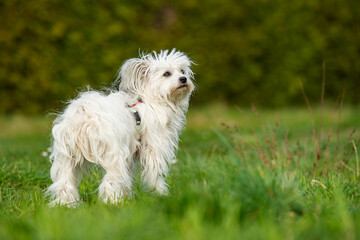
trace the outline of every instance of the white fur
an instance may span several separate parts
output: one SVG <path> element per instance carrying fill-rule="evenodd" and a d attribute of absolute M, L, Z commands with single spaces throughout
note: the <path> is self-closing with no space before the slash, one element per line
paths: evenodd
<path fill-rule="evenodd" d="M 53 183 L 47 190 L 52 199 L 51 206 L 59 204 L 61 205 L 76 206 L 80 200 L 77 188 L 81 180 L 82 173 L 88 163 L 98 164 L 106 171 L 105 175 L 99 187 L 99 194 L 104 202 L 116 203 L 120 201 L 131 192 L 134 161 L 139 158 L 143 167 L 142 178 L 150 188 L 154 189 L 160 194 L 168 194 L 168 186 L 163 179 L 169 174 L 169 166 L 174 162 L 180 133 L 186 121 L 185 116 L 188 106 L 190 95 L 194 89 L 193 74 L 190 68 L 192 63 L 185 54 L 174 49 L 170 52 L 166 50 L 159 53 L 155 52 L 132 59 L 127 60 L 120 69 L 115 83 L 119 85 L 119 91 L 114 91 L 107 95 L 94 91 L 82 92 L 77 99 L 72 100 L 63 113 L 55 120 L 52 131 L 53 139 L 53 150 L 50 157 L 52 164 L 50 175 Z M 141 118 L 140 128 L 138 130 L 133 114 L 127 106 L 140 98 L 144 101 L 134 107 L 138 111 Z M 185 85 L 180 82 L 179 77 L 187 77 L 186 87 L 180 88 Z M 170 72 L 171 76 L 164 76 L 164 72 Z"/>

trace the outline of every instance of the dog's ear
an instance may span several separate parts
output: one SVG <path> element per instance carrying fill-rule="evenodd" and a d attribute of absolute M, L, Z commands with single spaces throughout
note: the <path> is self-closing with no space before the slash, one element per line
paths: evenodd
<path fill-rule="evenodd" d="M 141 90 L 143 82 L 146 77 L 148 73 L 149 67 L 148 63 L 143 59 L 139 58 L 133 58 L 124 62 L 118 73 L 117 81 L 115 82 L 120 82 L 119 85 L 119 90 L 120 90 L 131 93 L 137 93 Z"/>

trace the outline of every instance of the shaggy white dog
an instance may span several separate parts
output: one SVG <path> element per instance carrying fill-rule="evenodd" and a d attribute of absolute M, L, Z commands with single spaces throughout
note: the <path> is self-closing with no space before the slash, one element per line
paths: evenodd
<path fill-rule="evenodd" d="M 175 159 L 175 153 L 178 146 L 179 134 L 183 127 L 186 120 L 185 116 L 191 94 L 194 89 L 193 74 L 190 68 L 192 63 L 185 54 L 174 49 L 145 55 L 125 61 L 118 74 L 116 81 L 120 89 L 107 95 L 94 91 L 82 92 L 78 98 L 71 101 L 63 113 L 58 116 L 54 123 L 52 131 L 53 139 L 53 150 L 50 157 L 52 164 L 50 175 L 53 183 L 48 189 L 48 193 L 52 198 L 50 205 L 62 205 L 75 206 L 80 200 L 77 188 L 81 180 L 82 173 L 88 162 L 100 165 L 106 172 L 99 187 L 99 194 L 104 202 L 116 203 L 120 201 L 131 192 L 134 161 L 139 158 L 143 168 L 142 179 L 160 194 L 168 194 L 168 187 L 164 179 L 168 174 L 170 165 Z"/>

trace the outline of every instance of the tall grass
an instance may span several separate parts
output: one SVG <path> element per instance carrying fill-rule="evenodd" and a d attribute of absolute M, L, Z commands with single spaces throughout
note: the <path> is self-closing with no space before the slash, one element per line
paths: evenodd
<path fill-rule="evenodd" d="M 308 109 L 286 109 L 275 111 L 252 109 L 240 110 L 217 105 L 198 109 L 191 109 L 188 121 L 188 127 L 183 133 L 177 162 L 173 167 L 168 180 L 172 191 L 168 197 L 161 197 L 150 191 L 140 181 L 138 172 L 134 179 L 134 198 L 116 206 L 104 205 L 98 198 L 96 190 L 103 174 L 101 169 L 95 168 L 82 182 L 80 188 L 82 203 L 77 209 L 49 208 L 43 191 L 50 184 L 48 159 L 40 154 L 49 146 L 50 119 L 26 118 L 16 123 L 19 127 L 12 126 L 13 122 L 1 118 L 2 127 L 15 129 L 0 136 L 0 239 L 193 239 L 357 239 L 360 235 L 360 194 L 358 172 L 358 138 L 352 127 L 360 121 L 360 112 L 354 108 L 343 107 L 341 120 L 334 125 L 332 117 L 339 112 L 333 108 L 313 109 L 313 117 L 316 128 L 321 118 L 323 136 L 332 129 L 338 129 L 337 135 L 333 134 L 330 141 L 325 136 L 320 143 L 320 158 L 317 162 L 318 147 L 314 148 L 313 128 Z M 327 163 L 323 163 L 326 155 Z"/>
<path fill-rule="evenodd" d="M 345 167 L 353 172 L 358 172 L 358 165 L 355 166 L 354 162 L 349 162 L 351 158 L 357 157 L 357 148 L 360 143 L 360 139 L 356 134 L 355 128 L 345 130 L 340 133 L 338 122 L 336 139 L 333 134 L 334 123 L 332 120 L 326 132 L 322 128 L 323 116 L 320 116 L 319 128 L 316 127 L 316 122 L 312 116 L 312 137 L 302 138 L 294 137 L 294 133 L 288 128 L 279 122 L 278 117 L 272 122 L 263 123 L 261 115 L 253 105 L 252 113 L 258 120 L 260 124 L 260 131 L 256 131 L 252 126 L 251 130 L 252 138 L 246 138 L 246 130 L 244 134 L 237 124 L 232 125 L 222 122 L 227 134 L 230 138 L 232 143 L 231 147 L 235 152 L 239 159 L 247 164 L 255 157 L 260 160 L 264 166 L 274 168 L 290 169 L 295 168 L 305 169 L 316 174 L 324 174 L 335 169 L 343 170 Z M 243 110 L 239 109 L 242 115 L 250 122 L 249 118 Z M 322 109 L 320 114 L 322 115 L 324 110 Z"/>
<path fill-rule="evenodd" d="M 274 123 L 267 122 L 266 127 L 260 114 L 253 104 L 251 108 L 252 113 L 257 119 L 260 124 L 260 134 L 257 134 L 249 119 L 248 114 L 238 107 L 238 110 L 248 121 L 255 139 L 248 141 L 243 138 L 240 130 L 237 124 L 232 126 L 223 121 L 222 124 L 226 129 L 228 134 L 231 138 L 236 155 L 245 162 L 249 159 L 249 154 L 258 156 L 262 161 L 265 166 L 279 167 L 285 169 L 292 167 L 299 168 L 305 168 L 315 174 L 325 174 L 329 171 L 336 169 L 343 170 L 341 169 L 346 168 L 356 173 L 357 178 L 359 173 L 357 147 L 360 143 L 360 137 L 355 137 L 356 126 L 349 132 L 345 141 L 340 142 L 340 126 L 343 107 L 344 92 L 339 96 L 334 113 L 331 117 L 327 116 L 326 118 L 331 121 L 326 130 L 323 127 L 325 119 L 325 104 L 326 62 L 324 61 L 322 65 L 322 87 L 320 99 L 319 118 L 316 122 L 313 109 L 307 96 L 301 80 L 299 81 L 301 90 L 309 113 L 308 113 L 312 128 L 312 137 L 306 141 L 302 140 L 301 142 L 298 140 L 289 142 L 289 136 L 292 132 L 280 124 L 277 114 Z M 355 155 L 356 159 L 356 169 L 349 166 L 349 159 Z M 333 135 L 334 127 L 336 130 L 336 139 L 334 140 Z"/>

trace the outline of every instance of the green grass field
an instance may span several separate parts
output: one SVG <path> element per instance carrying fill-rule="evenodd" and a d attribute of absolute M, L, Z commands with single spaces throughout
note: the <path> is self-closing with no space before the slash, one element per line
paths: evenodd
<path fill-rule="evenodd" d="M 161 197 L 146 189 L 139 179 L 139 172 L 134 181 L 135 197 L 117 206 L 104 205 L 98 198 L 96 190 L 103 174 L 101 169 L 95 168 L 84 178 L 80 188 L 82 205 L 74 210 L 63 207 L 49 208 L 43 191 L 51 182 L 49 176 L 50 162 L 42 154 L 49 146 L 52 117 L 0 117 L 0 132 L 0 239 L 281 239 L 360 239 L 360 197 L 358 156 L 360 149 L 359 134 L 352 131 L 360 124 L 360 110 L 354 107 L 337 110 L 333 108 L 316 109 L 311 112 L 306 109 L 291 109 L 275 111 L 250 109 L 240 110 L 219 105 L 199 109 L 190 108 L 187 127 L 183 133 L 177 160 L 167 181 L 171 185 L 170 196 Z"/>

